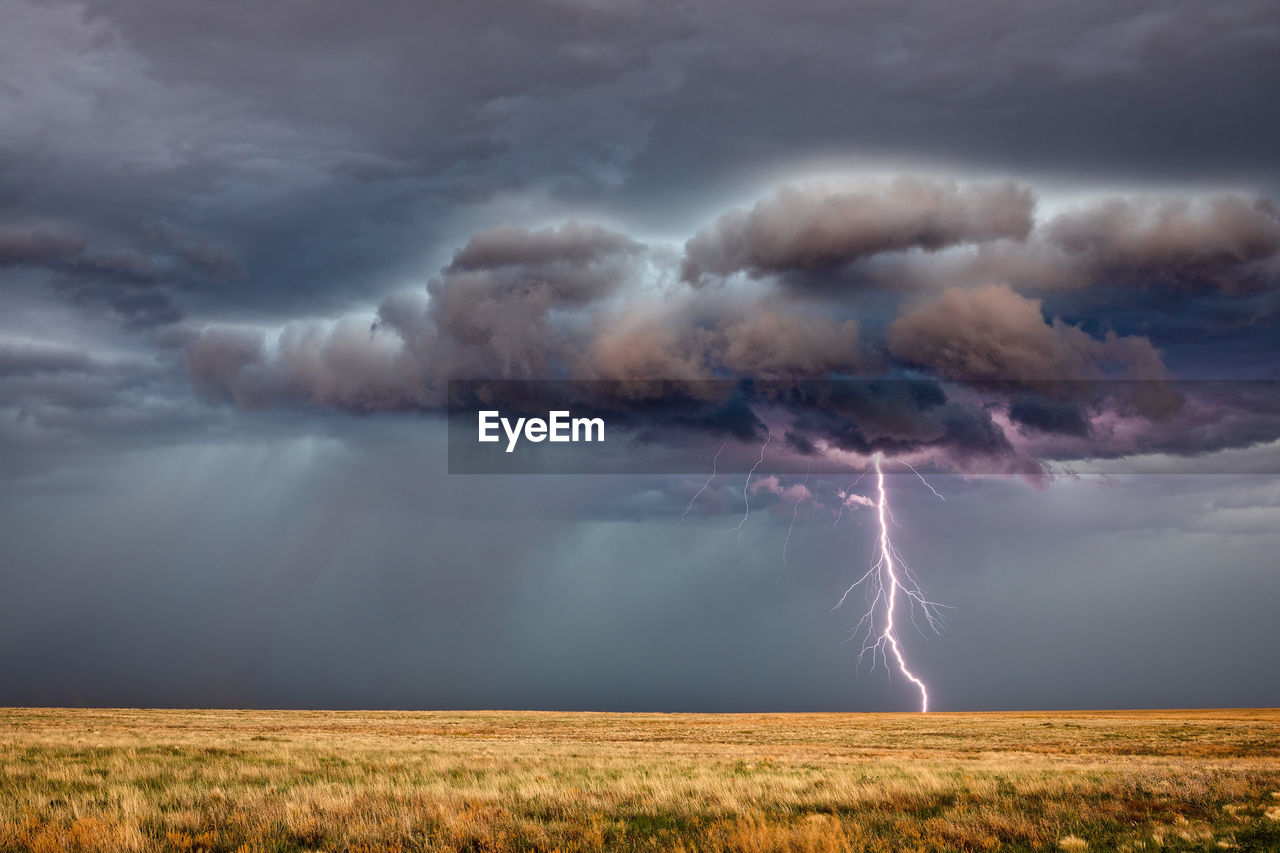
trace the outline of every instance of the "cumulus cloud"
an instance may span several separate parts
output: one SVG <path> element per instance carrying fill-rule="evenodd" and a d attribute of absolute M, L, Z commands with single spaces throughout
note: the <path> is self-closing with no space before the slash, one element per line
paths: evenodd
<path fill-rule="evenodd" d="M 853 509 L 859 507 L 874 507 L 875 503 L 869 498 L 861 494 L 848 490 L 842 490 L 837 494 L 843 507 L 847 509 Z"/>
<path fill-rule="evenodd" d="M 350 317 L 333 323 L 290 324 L 274 343 L 258 333 L 212 327 L 201 334 L 187 352 L 195 387 L 208 397 L 260 406 L 273 396 L 362 411 L 439 408 L 448 379 L 711 379 L 719 376 L 812 377 L 857 371 L 861 363 L 858 322 L 801 309 L 778 300 L 749 302 L 702 300 L 695 295 L 652 297 L 636 286 L 647 250 L 638 241 L 598 226 L 570 222 L 560 227 L 533 230 L 504 226 L 474 235 L 421 293 L 404 292 L 382 301 L 372 325 Z"/>
<path fill-rule="evenodd" d="M 464 247 L 456 252 L 446 271 L 450 272 L 484 270 L 507 267 L 521 267 L 535 269 L 551 267 L 585 267 L 616 256 L 639 254 L 643 248 L 641 244 L 624 235 L 596 225 L 571 221 L 559 227 L 533 230 L 509 225 L 496 227 L 473 236 Z"/>
<path fill-rule="evenodd" d="M 233 402 L 247 408 L 252 407 L 261 396 L 254 391 L 254 382 L 249 370 L 261 370 L 265 357 L 265 337 L 261 332 L 223 327 L 213 327 L 205 330 L 188 343 L 186 350 L 187 367 L 194 389 L 208 398 L 224 402 Z"/>
<path fill-rule="evenodd" d="M 379 316 L 408 341 L 431 345 L 435 371 L 448 376 L 534 378 L 553 374 L 569 358 L 573 330 L 564 328 L 556 314 L 583 309 L 609 296 L 637 272 L 636 262 L 644 247 L 624 235 L 598 227 L 570 222 L 559 228 L 532 230 L 501 226 L 474 236 L 454 257 L 451 263 L 427 284 L 430 300 L 417 317 L 405 317 L 401 305 Z M 419 331 L 423 326 L 435 332 L 429 343 Z"/>
<path fill-rule="evenodd" d="M 814 493 L 803 483 L 792 483 L 784 485 L 778 477 L 773 475 L 768 475 L 753 480 L 747 489 L 754 495 L 775 495 L 777 499 L 790 505 L 797 505 L 803 502 L 814 500 Z"/>
<path fill-rule="evenodd" d="M 888 344 L 893 355 L 902 361 L 927 367 L 943 378 L 972 381 L 995 380 L 1087 380 L 1119 375 L 1131 378 L 1159 379 L 1166 375 L 1160 356 L 1148 339 L 1107 334 L 1104 338 L 1094 338 L 1080 328 L 1056 320 L 1049 322 L 1044 318 L 1041 300 L 1023 297 L 1004 284 L 993 284 L 971 290 L 951 288 L 936 299 L 908 310 L 888 327 Z"/>
<path fill-rule="evenodd" d="M 643 301 L 627 310 L 612 312 L 599 318 L 579 367 L 587 378 L 627 381 L 656 379 L 697 380 L 711 379 L 712 373 L 705 346 L 706 334 L 678 310 L 669 305 Z"/>
<path fill-rule="evenodd" d="M 818 186 L 784 187 L 749 210 L 732 210 L 687 241 L 682 276 L 693 284 L 710 275 L 727 276 L 741 271 L 755 277 L 802 271 L 838 268 L 879 254 L 914 249 L 933 251 L 961 244 L 987 242 L 999 238 L 1023 239 L 1032 227 L 1035 198 L 1029 188 L 1012 182 L 964 185 L 914 178 L 901 179 L 844 190 Z"/>
<path fill-rule="evenodd" d="M 569 222 L 561 227 L 536 230 L 502 227 L 476 234 L 427 287 L 430 298 L 423 313 L 410 322 L 435 330 L 433 359 L 444 377 L 545 378 L 561 370 L 572 355 L 576 330 L 566 327 L 564 314 L 586 309 L 616 292 L 629 278 L 634 280 L 643 246 L 624 235 L 600 227 Z M 405 339 L 426 343 L 412 328 Z"/>
<path fill-rule="evenodd" d="M 719 365 L 737 374 L 767 378 L 807 377 L 857 372 L 861 365 L 858 343 L 858 323 L 851 319 L 840 321 L 827 316 L 786 312 L 759 305 L 720 329 L 715 351 Z"/>
<path fill-rule="evenodd" d="M 1068 264 L 1078 272 L 1073 282 L 1083 284 L 1119 279 L 1160 284 L 1212 286 L 1229 291 L 1265 283 L 1277 272 L 1274 263 L 1280 253 L 1280 217 L 1271 202 L 1234 195 L 1221 195 L 1206 199 L 1170 198 L 1119 198 L 1055 217 L 1045 228 L 1045 242 L 1064 253 Z"/>
<path fill-rule="evenodd" d="M 390 411 L 444 412 L 450 380 L 590 380 L 575 399 L 607 411 L 651 441 L 682 441 L 674 432 L 693 430 L 753 441 L 769 429 L 782 432 L 784 452 L 800 458 L 822 453 L 923 453 L 958 470 L 997 470 L 1039 475 L 1040 461 L 1064 455 L 1114 456 L 1140 445 L 1140 437 L 1177 434 L 1174 425 L 1197 411 L 1172 383 L 1162 353 L 1148 336 L 1101 331 L 1046 315 L 1044 300 L 1019 293 L 1006 281 L 952 286 L 908 299 L 891 320 L 858 318 L 847 300 L 834 303 L 794 289 L 734 285 L 709 289 L 672 281 L 669 257 L 626 234 L 585 222 L 543 228 L 497 227 L 474 234 L 421 290 L 392 294 L 369 316 L 349 315 L 332 322 L 292 322 L 275 334 L 213 325 L 195 335 L 186 352 L 193 387 L 208 399 L 254 408 L 305 404 L 362 413 Z M 1018 184 L 959 185 L 910 179 L 837 195 L 784 190 L 750 212 L 734 211 L 687 243 L 683 272 L 713 244 L 744 261 L 698 263 L 698 269 L 757 273 L 855 261 L 872 254 L 991 240 L 1007 248 L 1026 240 L 1024 260 L 1049 247 L 1080 277 L 1119 267 L 1171 270 L 1182 257 L 1240 257 L 1251 263 L 1267 259 L 1270 209 L 1218 197 L 1150 208 L 1118 202 L 1070 214 L 1033 226 L 1034 193 Z M 1217 445 L 1210 430 L 1199 430 L 1204 450 Z M 1229 441 L 1256 435 L 1238 426 Z"/>
<path fill-rule="evenodd" d="M 1113 196 L 1065 211 L 1037 225 L 1026 240 L 987 242 L 970 251 L 934 258 L 912 258 L 885 273 L 927 286 L 998 281 L 1018 287 L 1048 290 L 1076 290 L 1100 286 L 1246 294 L 1275 286 L 1280 279 L 1280 216 L 1271 200 L 1232 194 L 1208 196 Z"/>
<path fill-rule="evenodd" d="M 855 373 L 862 367 L 858 322 L 853 319 L 839 319 L 768 300 L 741 303 L 708 302 L 693 298 L 657 303 L 643 301 L 600 315 L 585 355 L 574 364 L 577 376 L 618 380 L 642 380 L 656 378 L 695 380 L 731 375 L 770 379 L 826 376 L 832 373 Z"/>
<path fill-rule="evenodd" d="M 425 293 L 398 293 L 381 302 L 373 323 L 350 316 L 332 323 L 293 323 L 271 343 L 260 333 L 214 327 L 204 330 L 188 348 L 188 362 L 197 390 L 210 397 L 252 406 L 297 401 L 358 411 L 428 410 L 442 406 L 446 381 L 461 378 L 552 378 L 577 354 L 583 331 L 565 326 L 559 314 L 584 310 L 615 292 L 635 270 L 634 262 L 644 248 L 626 236 L 602 228 L 570 222 L 561 227 L 532 230 L 504 226 L 476 234 L 428 284 Z"/>

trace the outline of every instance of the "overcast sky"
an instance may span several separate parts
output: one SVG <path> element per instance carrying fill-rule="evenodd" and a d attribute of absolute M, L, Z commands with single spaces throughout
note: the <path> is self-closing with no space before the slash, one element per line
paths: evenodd
<path fill-rule="evenodd" d="M 419 2 L 0 1 L 0 704 L 692 710 L 909 710 L 917 697 L 900 675 L 858 663 L 860 599 L 832 608 L 874 558 L 873 481 L 849 485 L 877 451 L 888 457 L 895 543 L 948 619 L 941 636 L 903 630 L 904 648 L 939 709 L 1279 705 L 1280 580 L 1280 116 L 1280 9 L 1273 3 L 630 2 L 626 0 Z M 593 379 L 592 404 L 627 421 L 629 475 L 470 476 L 448 473 L 444 395 L 454 379 Z M 634 409 L 635 380 L 808 382 L 853 377 L 893 380 L 880 385 L 804 385 L 764 400 L 764 383 L 720 406 L 667 396 Z M 897 458 L 916 463 L 946 500 L 938 500 Z M 768 454 L 750 485 L 744 475 L 767 437 Z"/>

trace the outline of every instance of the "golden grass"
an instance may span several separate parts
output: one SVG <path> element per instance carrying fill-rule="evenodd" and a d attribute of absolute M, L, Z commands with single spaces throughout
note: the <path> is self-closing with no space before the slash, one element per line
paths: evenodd
<path fill-rule="evenodd" d="M 1280 821 L 1272 818 L 1280 782 L 1280 711 L 1222 711 L 885 715 L 828 714 L 698 715 L 459 712 L 423 713 L 0 709 L 0 851 L 304 851 L 460 850 L 909 851 L 994 850 L 1280 850 Z"/>

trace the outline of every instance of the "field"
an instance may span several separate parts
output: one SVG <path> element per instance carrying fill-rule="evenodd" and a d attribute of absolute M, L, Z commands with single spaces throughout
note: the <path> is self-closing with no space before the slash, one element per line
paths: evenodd
<path fill-rule="evenodd" d="M 360 712 L 0 709 L 0 850 L 364 851 L 387 850 L 904 850 L 1280 850 L 1280 710 L 890 715 L 841 714 L 693 715 L 500 712 Z"/>

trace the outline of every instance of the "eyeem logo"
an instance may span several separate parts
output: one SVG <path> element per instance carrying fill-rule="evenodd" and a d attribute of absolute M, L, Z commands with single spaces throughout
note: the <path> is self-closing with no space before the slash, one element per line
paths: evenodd
<path fill-rule="evenodd" d="M 602 418 L 573 418 L 568 410 L 550 411 L 546 420 L 539 418 L 519 418 L 513 423 L 495 410 L 480 410 L 478 414 L 478 441 L 484 443 L 500 442 L 499 427 L 505 432 L 507 440 L 506 453 L 512 453 L 521 437 L 530 442 L 539 443 L 545 440 L 553 442 L 604 442 L 604 422 Z"/>

